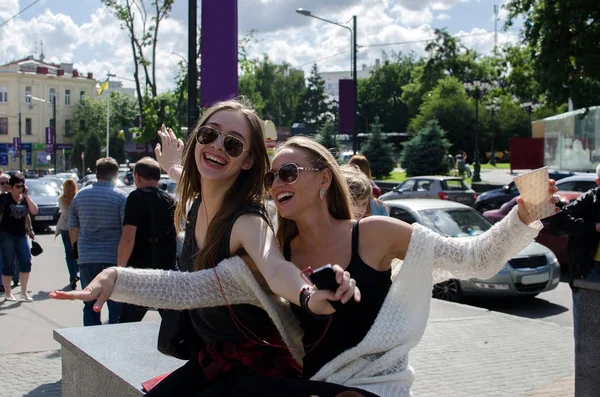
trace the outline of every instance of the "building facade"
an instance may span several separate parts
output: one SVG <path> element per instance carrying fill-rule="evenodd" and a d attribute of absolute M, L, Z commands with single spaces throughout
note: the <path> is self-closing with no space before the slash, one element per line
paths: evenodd
<path fill-rule="evenodd" d="M 61 170 L 72 168 L 69 163 L 72 146 L 72 137 L 74 132 L 73 119 L 77 103 L 86 95 L 96 96 L 96 81 L 91 73 L 84 74 L 73 68 L 73 64 L 63 63 L 59 65 L 44 62 L 42 55 L 37 59 L 30 57 L 0 66 L 0 168 L 7 170 L 19 170 L 22 162 L 22 170 L 31 169 L 40 170 L 54 168 Z"/>
<path fill-rule="evenodd" d="M 352 75 L 351 71 L 330 71 L 328 72 L 320 72 L 319 75 L 324 79 L 325 83 L 325 92 L 331 100 L 339 100 L 339 80 L 344 79 L 352 79 Z M 380 60 L 376 59 L 374 66 L 369 67 L 364 63 L 360 69 L 357 68 L 357 79 L 369 78 L 371 74 L 372 70 L 380 65 Z"/>

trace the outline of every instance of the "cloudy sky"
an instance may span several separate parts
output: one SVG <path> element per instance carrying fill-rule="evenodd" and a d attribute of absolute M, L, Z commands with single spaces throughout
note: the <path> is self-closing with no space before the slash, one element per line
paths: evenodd
<path fill-rule="evenodd" d="M 381 51 L 412 51 L 423 56 L 424 40 L 431 38 L 434 29 L 446 27 L 450 33 L 461 36 L 464 44 L 481 52 L 491 52 L 494 40 L 494 4 L 502 5 L 507 0 L 239 0 L 238 7 L 240 37 L 252 29 L 257 29 L 259 42 L 251 47 L 251 55 L 267 54 L 276 62 L 284 61 L 307 71 L 316 60 L 321 70 L 348 70 L 350 62 L 350 42 L 347 30 L 295 13 L 296 8 L 304 8 L 321 17 L 342 23 L 350 20 L 353 14 L 358 16 L 359 69 L 363 64 L 372 65 L 381 55 Z M 0 65 L 39 52 L 42 40 L 46 59 L 55 62 L 72 62 L 81 72 L 93 72 L 97 79 L 109 72 L 128 78 L 132 77 L 131 49 L 126 33 L 120 29 L 118 21 L 102 6 L 100 0 L 40 0 L 18 17 L 0 27 Z M 170 18 L 161 25 L 157 60 L 158 86 L 160 92 L 173 88 L 177 62 L 187 54 L 187 1 L 176 0 Z M 34 0 L 0 0 L 0 24 L 36 1 Z M 518 29 L 505 32 L 501 29 L 506 15 L 501 9 L 498 40 L 499 44 L 517 41 Z M 377 46 L 389 43 L 405 43 L 385 46 Z M 124 80 L 126 86 L 133 85 Z"/>

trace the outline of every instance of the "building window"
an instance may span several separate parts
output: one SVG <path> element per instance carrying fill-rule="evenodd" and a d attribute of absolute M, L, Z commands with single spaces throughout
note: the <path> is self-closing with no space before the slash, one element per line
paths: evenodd
<path fill-rule="evenodd" d="M 71 106 L 71 101 L 70 99 L 71 95 L 71 91 L 69 90 L 65 90 L 65 105 L 67 106 Z"/>
<path fill-rule="evenodd" d="M 0 86 L 0 103 L 4 103 L 8 102 L 8 90 L 7 86 Z"/>
<path fill-rule="evenodd" d="M 32 135 L 32 119 L 30 118 L 26 118 L 25 121 L 25 134 L 28 135 Z"/>
<path fill-rule="evenodd" d="M 49 93 L 49 98 L 50 104 L 53 104 L 56 96 L 55 90 L 54 88 L 50 88 Z"/>
<path fill-rule="evenodd" d="M 67 136 L 67 137 L 72 135 L 72 124 L 71 120 L 65 120 L 65 136 Z"/>
<path fill-rule="evenodd" d="M 0 135 L 8 135 L 8 118 L 6 117 L 0 117 Z"/>
<path fill-rule="evenodd" d="M 80 91 L 80 101 L 83 101 L 83 99 L 85 95 L 85 91 Z"/>
<path fill-rule="evenodd" d="M 32 101 L 31 96 L 32 98 L 32 91 L 31 87 L 26 87 L 25 90 L 25 102 L 27 103 L 31 103 Z"/>

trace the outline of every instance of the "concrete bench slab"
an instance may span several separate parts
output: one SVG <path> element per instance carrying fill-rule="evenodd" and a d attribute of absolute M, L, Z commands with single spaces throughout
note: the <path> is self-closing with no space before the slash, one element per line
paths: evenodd
<path fill-rule="evenodd" d="M 54 339 L 61 344 L 62 360 L 62 397 L 111 397 L 115 396 L 130 397 L 138 397 L 144 394 L 141 384 L 150 379 L 181 367 L 185 362 L 162 354 L 155 349 L 160 321 L 147 321 L 149 322 L 132 323 L 61 329 L 54 331 Z"/>

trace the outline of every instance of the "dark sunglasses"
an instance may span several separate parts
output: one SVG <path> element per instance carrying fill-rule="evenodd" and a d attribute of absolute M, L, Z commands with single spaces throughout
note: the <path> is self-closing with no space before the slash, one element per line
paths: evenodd
<path fill-rule="evenodd" d="M 264 185 L 266 190 L 270 190 L 277 176 L 286 184 L 292 184 L 296 182 L 299 176 L 299 171 L 310 171 L 317 172 L 323 170 L 319 168 L 312 168 L 300 167 L 294 163 L 286 163 L 281 166 L 277 172 L 272 170 L 266 173 L 264 179 Z"/>
<path fill-rule="evenodd" d="M 226 154 L 232 158 L 239 157 L 244 151 L 248 152 L 243 149 L 244 145 L 243 141 L 238 138 L 234 136 L 223 133 L 216 129 L 208 126 L 203 126 L 198 129 L 196 136 L 196 140 L 198 144 L 206 145 L 211 143 L 217 140 L 220 135 L 223 135 L 223 144 Z"/>
<path fill-rule="evenodd" d="M 23 189 L 24 187 L 24 185 L 15 185 L 13 186 L 19 189 Z"/>

